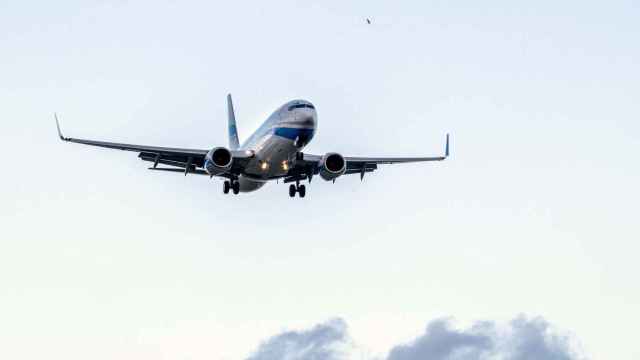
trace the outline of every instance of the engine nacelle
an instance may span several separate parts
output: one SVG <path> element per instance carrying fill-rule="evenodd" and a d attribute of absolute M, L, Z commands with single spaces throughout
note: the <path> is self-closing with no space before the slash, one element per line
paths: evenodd
<path fill-rule="evenodd" d="M 346 172 L 346 161 L 343 156 L 337 153 L 328 153 L 323 156 L 321 163 L 320 170 L 319 174 L 323 179 L 328 181 L 333 180 L 342 175 Z"/>
<path fill-rule="evenodd" d="M 217 147 L 208 152 L 205 158 L 205 170 L 211 175 L 220 175 L 229 171 L 232 167 L 233 157 L 231 153 L 227 148 L 223 147 Z"/>

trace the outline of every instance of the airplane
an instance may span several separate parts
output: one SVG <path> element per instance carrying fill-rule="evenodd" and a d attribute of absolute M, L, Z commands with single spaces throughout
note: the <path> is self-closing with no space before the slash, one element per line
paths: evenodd
<path fill-rule="evenodd" d="M 54 114 L 59 137 L 63 141 L 114 149 L 137 152 L 140 159 L 152 163 L 150 170 L 205 175 L 225 178 L 223 185 L 224 194 L 256 191 L 269 181 L 282 179 L 284 183 L 290 183 L 288 196 L 304 198 L 306 194 L 306 188 L 302 181 L 310 182 L 316 174 L 326 181 L 334 181 L 342 175 L 359 174 L 361 181 L 366 173 L 372 172 L 382 164 L 439 161 L 445 160 L 449 155 L 449 134 L 446 135 L 445 155 L 430 157 L 348 157 L 336 152 L 329 152 L 322 155 L 307 154 L 301 151 L 313 138 L 317 129 L 318 117 L 315 106 L 311 102 L 304 100 L 295 100 L 287 102 L 270 115 L 254 133 L 240 146 L 232 98 L 230 93 L 227 97 L 228 127 L 228 147 L 218 146 L 211 149 L 195 149 L 162 147 L 128 144 L 63 137 L 57 115 Z M 158 167 L 159 163 L 169 167 Z"/>

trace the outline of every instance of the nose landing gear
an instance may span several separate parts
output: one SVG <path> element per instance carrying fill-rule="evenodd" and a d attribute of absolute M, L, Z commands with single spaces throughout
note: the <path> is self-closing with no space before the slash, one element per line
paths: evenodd
<path fill-rule="evenodd" d="M 232 180 L 230 181 L 228 180 L 223 183 L 223 192 L 224 194 L 228 194 L 231 189 L 235 195 L 239 194 L 240 186 L 238 181 Z"/>
<path fill-rule="evenodd" d="M 305 185 L 301 185 L 297 182 L 296 185 L 292 184 L 289 187 L 289 196 L 293 198 L 294 197 L 295 197 L 296 192 L 298 193 L 300 198 L 304 198 L 306 194 L 306 189 Z"/>

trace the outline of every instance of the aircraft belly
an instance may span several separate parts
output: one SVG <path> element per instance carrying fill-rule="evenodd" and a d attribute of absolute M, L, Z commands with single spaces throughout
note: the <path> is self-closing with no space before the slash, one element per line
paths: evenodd
<path fill-rule="evenodd" d="M 266 182 L 262 181 L 255 181 L 241 175 L 238 179 L 238 183 L 240 184 L 240 192 L 249 192 L 254 191 L 260 188 L 266 184 Z"/>
<path fill-rule="evenodd" d="M 284 176 L 289 171 L 284 169 L 282 164 L 285 161 L 289 162 L 296 157 L 295 155 L 298 150 L 294 145 L 292 140 L 278 136 L 272 135 L 264 138 L 254 149 L 255 153 L 255 157 L 250 161 L 244 171 L 248 176 L 256 181 L 265 181 L 271 178 Z M 262 168 L 265 161 L 268 165 L 267 169 Z"/>

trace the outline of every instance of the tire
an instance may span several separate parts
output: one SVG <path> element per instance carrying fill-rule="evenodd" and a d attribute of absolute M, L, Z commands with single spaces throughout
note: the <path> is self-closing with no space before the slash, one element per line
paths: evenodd
<path fill-rule="evenodd" d="M 224 194 L 228 194 L 230 189 L 230 185 L 229 181 L 225 181 L 223 184 L 223 192 Z"/>
<path fill-rule="evenodd" d="M 239 193 L 240 189 L 240 187 L 239 182 L 234 182 L 232 186 L 233 192 L 236 196 Z"/>
<path fill-rule="evenodd" d="M 289 196 L 293 198 L 294 196 L 295 198 L 296 189 L 295 185 L 291 184 L 289 188 Z"/>
<path fill-rule="evenodd" d="M 305 185 L 300 185 L 298 189 L 298 191 L 300 198 L 304 198 L 306 194 L 306 189 Z"/>

